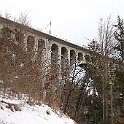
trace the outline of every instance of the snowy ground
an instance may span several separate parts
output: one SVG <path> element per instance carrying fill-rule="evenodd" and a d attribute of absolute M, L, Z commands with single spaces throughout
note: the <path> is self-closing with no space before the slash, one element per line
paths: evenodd
<path fill-rule="evenodd" d="M 74 124 L 74 121 L 64 115 L 63 115 L 58 112 L 56 112 L 46 105 L 43 104 L 39 106 L 40 105 L 35 105 L 31 106 L 23 101 L 15 100 L 4 99 L 0 99 L 0 124 Z M 15 107 L 18 106 L 16 111 Z M 10 110 L 10 106 L 12 107 Z"/>

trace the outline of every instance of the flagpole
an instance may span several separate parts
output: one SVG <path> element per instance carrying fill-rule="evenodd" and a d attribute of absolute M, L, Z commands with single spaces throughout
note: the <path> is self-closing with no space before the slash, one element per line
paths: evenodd
<path fill-rule="evenodd" d="M 51 22 L 50 20 L 50 25 L 49 34 L 51 34 Z"/>

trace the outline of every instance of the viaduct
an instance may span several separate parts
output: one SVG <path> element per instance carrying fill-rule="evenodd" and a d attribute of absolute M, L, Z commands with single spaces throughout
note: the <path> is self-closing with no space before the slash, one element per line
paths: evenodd
<path fill-rule="evenodd" d="M 27 26 L 22 26 L 22 24 L 17 23 L 13 21 L 6 19 L 2 17 L 0 17 L 0 33 L 4 33 L 3 30 L 8 28 L 11 34 L 11 38 L 14 39 L 15 44 L 19 44 L 24 45 L 24 49 L 28 51 L 32 50 L 39 51 L 46 47 L 47 51 L 51 53 L 51 58 L 55 53 L 58 57 L 58 60 L 62 61 L 64 59 L 68 59 L 70 65 L 74 64 L 75 60 L 77 62 L 85 61 L 85 55 L 88 54 L 88 50 L 84 48 L 66 41 L 58 38 L 49 34 L 44 33 L 40 31 L 33 29 Z M 20 36 L 19 38 L 19 33 L 23 34 L 23 40 L 22 42 Z M 21 42 L 23 43 L 20 43 Z"/>
<path fill-rule="evenodd" d="M 49 34 L 44 33 L 40 31 L 36 30 L 32 28 L 18 23 L 4 18 L 2 17 L 0 17 L 0 35 L 1 35 L 5 36 L 5 32 L 7 32 L 6 37 L 8 37 L 13 43 L 17 48 L 19 46 L 23 48 L 23 51 L 32 52 L 32 51 L 34 52 L 32 61 L 34 61 L 42 55 L 42 62 L 43 60 L 45 64 L 50 64 L 48 63 L 54 64 L 59 63 L 60 67 L 62 65 L 68 64 L 70 66 L 74 65 L 76 63 L 80 63 L 85 62 L 85 55 L 86 55 L 90 54 L 88 50 L 84 48 L 66 41 L 58 38 Z M 12 54 L 13 57 L 16 55 Z"/>

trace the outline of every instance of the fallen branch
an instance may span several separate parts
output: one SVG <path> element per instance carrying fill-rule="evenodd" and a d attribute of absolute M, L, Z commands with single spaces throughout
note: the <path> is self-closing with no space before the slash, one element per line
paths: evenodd
<path fill-rule="evenodd" d="M 5 107 L 8 108 L 12 111 L 14 112 L 15 111 L 21 111 L 20 107 L 19 106 L 19 105 L 11 103 L 9 103 L 5 101 L 2 100 L 1 103 L 4 103 L 8 105 L 8 106 Z"/>

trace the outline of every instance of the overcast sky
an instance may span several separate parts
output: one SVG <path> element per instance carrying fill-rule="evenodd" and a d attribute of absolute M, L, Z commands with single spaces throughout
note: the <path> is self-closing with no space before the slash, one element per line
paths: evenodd
<path fill-rule="evenodd" d="M 90 39 L 97 38 L 97 34 L 98 24 L 100 18 L 106 19 L 110 14 L 114 22 L 116 21 L 118 15 L 120 15 L 120 17 L 124 19 L 124 0 L 0 0 L 0 11 L 3 15 L 6 12 L 11 14 L 13 18 L 14 17 L 18 17 L 21 12 L 27 14 L 31 23 L 32 26 L 36 28 L 44 30 L 48 33 L 49 27 L 49 26 L 46 27 L 47 23 L 48 25 L 51 20 L 52 24 L 51 29 L 52 35 L 57 35 L 57 37 L 61 38 L 68 39 L 68 41 L 79 45 L 85 45 L 89 42 L 86 38 Z"/>

